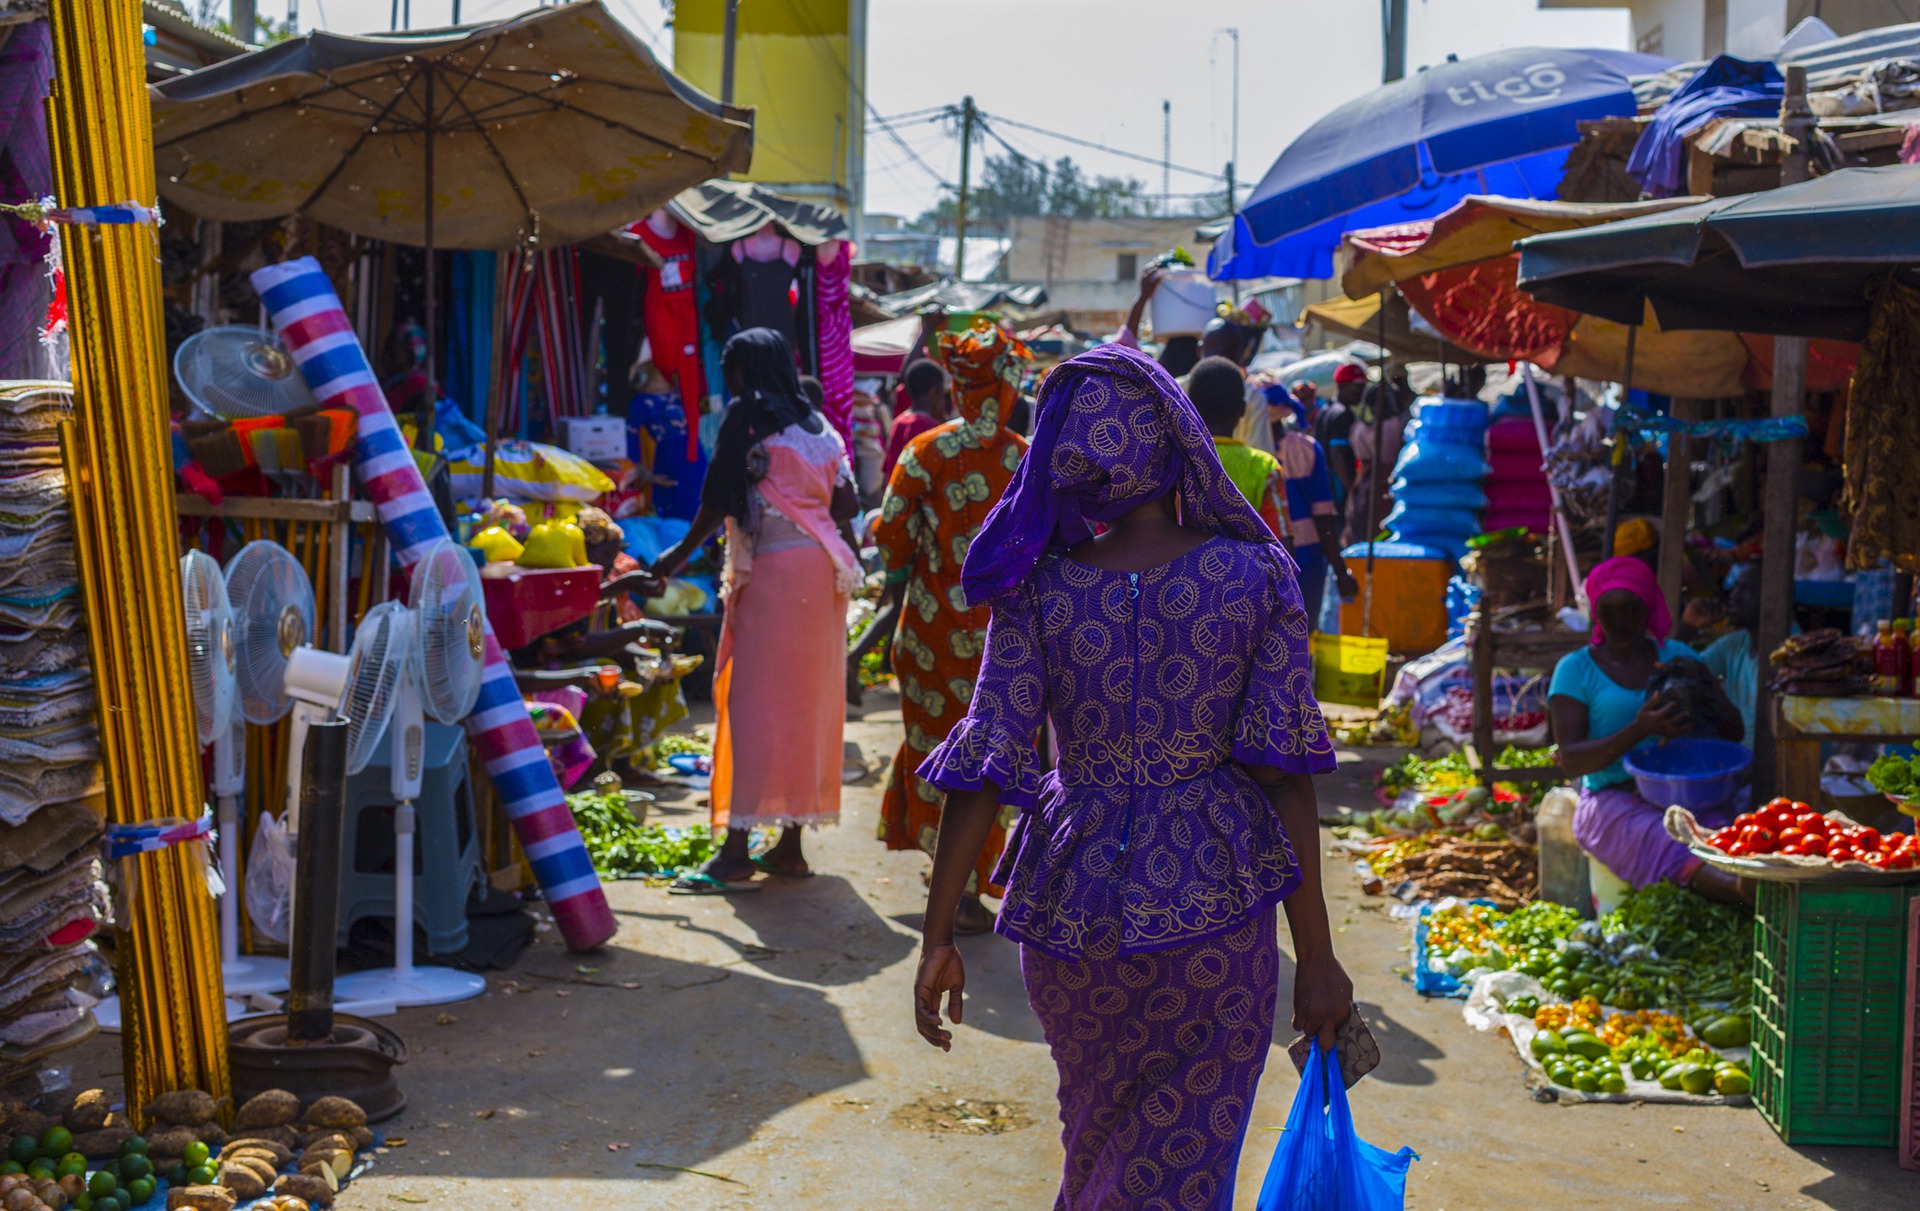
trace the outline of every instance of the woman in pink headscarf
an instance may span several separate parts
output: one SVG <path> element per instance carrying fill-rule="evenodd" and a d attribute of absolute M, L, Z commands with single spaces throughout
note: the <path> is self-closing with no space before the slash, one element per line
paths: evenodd
<path fill-rule="evenodd" d="M 1666 879 L 1714 899 L 1743 900 L 1738 880 L 1704 864 L 1666 834 L 1663 824 L 1664 807 L 1641 798 L 1622 762 L 1631 749 L 1693 732 L 1695 726 L 1678 704 L 1648 698 L 1647 689 L 1659 665 L 1676 658 L 1695 659 L 1693 650 L 1668 638 L 1672 622 L 1652 570 L 1640 559 L 1627 556 L 1606 560 L 1592 569 L 1584 583 L 1594 622 L 1590 644 L 1559 661 L 1549 689 L 1550 713 L 1561 765 L 1581 782 L 1573 829 L 1581 847 L 1631 886 L 1639 887 Z M 1737 726 L 1725 739 L 1740 740 L 1739 716 L 1729 704 L 1726 712 Z M 1729 822 L 1707 812 L 1702 821 L 1708 828 Z"/>

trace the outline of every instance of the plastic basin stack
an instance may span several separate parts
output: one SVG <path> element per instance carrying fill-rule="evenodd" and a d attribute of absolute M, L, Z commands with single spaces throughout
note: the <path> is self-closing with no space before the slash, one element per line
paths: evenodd
<path fill-rule="evenodd" d="M 1552 495 L 1543 467 L 1543 456 L 1531 414 L 1524 404 L 1504 403 L 1496 409 L 1485 438 L 1490 473 L 1484 486 L 1488 508 L 1482 522 L 1488 532 L 1522 526 L 1537 534 L 1549 533 L 1552 522 Z"/>
<path fill-rule="evenodd" d="M 1415 407 L 1389 487 L 1396 504 L 1382 523 L 1397 541 L 1436 548 L 1456 561 L 1465 554 L 1467 540 L 1483 531 L 1479 515 L 1488 502 L 1481 486 L 1490 469 L 1482 451 L 1488 423 L 1488 408 L 1478 401 L 1423 399 Z"/>

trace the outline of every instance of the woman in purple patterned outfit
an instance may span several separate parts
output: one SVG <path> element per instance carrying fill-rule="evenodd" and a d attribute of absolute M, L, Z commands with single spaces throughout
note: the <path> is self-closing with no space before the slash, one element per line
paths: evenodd
<path fill-rule="evenodd" d="M 1319 879 L 1314 775 L 1334 768 L 1333 749 L 1311 688 L 1307 619 L 1290 559 L 1224 473 L 1205 426 L 1171 377 L 1140 352 L 1108 345 L 1060 365 L 1045 379 L 1031 451 L 967 554 L 963 583 L 969 602 L 993 605 L 984 661 L 968 714 L 918 771 L 948 794 L 932 877 L 915 995 L 917 1028 L 933 1046 L 951 1047 L 939 1008 L 958 1024 L 965 971 L 951 936 L 956 905 L 1001 800 L 1022 808 L 995 880 L 1008 887 L 996 929 L 1021 944 L 1025 985 L 1058 1067 L 1066 1160 L 1057 1211 L 1135 1208 L 1217 1211 L 1231 1206 L 1234 1170 L 1273 1033 L 1279 966 L 1275 906 L 1284 900 L 1295 951 L 1293 1026 L 1328 1043 L 1351 1008 L 1351 985 L 1333 953 Z M 1044 718 L 1059 739 L 1058 769 L 1042 774 L 1035 739 Z"/>

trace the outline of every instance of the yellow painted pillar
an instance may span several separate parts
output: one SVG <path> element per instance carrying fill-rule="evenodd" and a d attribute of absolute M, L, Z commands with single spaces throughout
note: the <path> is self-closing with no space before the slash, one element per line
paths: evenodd
<path fill-rule="evenodd" d="M 63 435 L 97 696 L 109 822 L 128 823 L 170 816 L 198 818 L 205 802 L 189 683 L 171 458 L 167 376 L 156 228 L 132 226 L 62 227 L 76 410 Z M 174 847 L 121 862 L 118 970 L 126 1099 L 135 1116 L 156 1094 L 186 1087 L 229 1095 L 228 1057 L 216 917 L 198 848 Z M 157 200 L 139 0 L 52 0 L 49 7 L 56 71 L 48 106 L 50 147 L 59 203 L 66 208 Z"/>

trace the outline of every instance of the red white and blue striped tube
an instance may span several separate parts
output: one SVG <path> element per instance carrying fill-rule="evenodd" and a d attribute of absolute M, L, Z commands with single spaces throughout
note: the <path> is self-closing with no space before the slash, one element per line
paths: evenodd
<path fill-rule="evenodd" d="M 316 401 L 327 407 L 350 407 L 359 416 L 353 459 L 356 476 L 372 501 L 402 565 L 410 568 L 433 542 L 449 536 L 338 297 L 315 258 L 303 257 L 256 271 L 250 278 Z M 489 621 L 487 629 L 485 671 L 478 703 L 465 724 L 568 947 L 589 950 L 614 936 L 616 924 L 597 875 Z"/>

